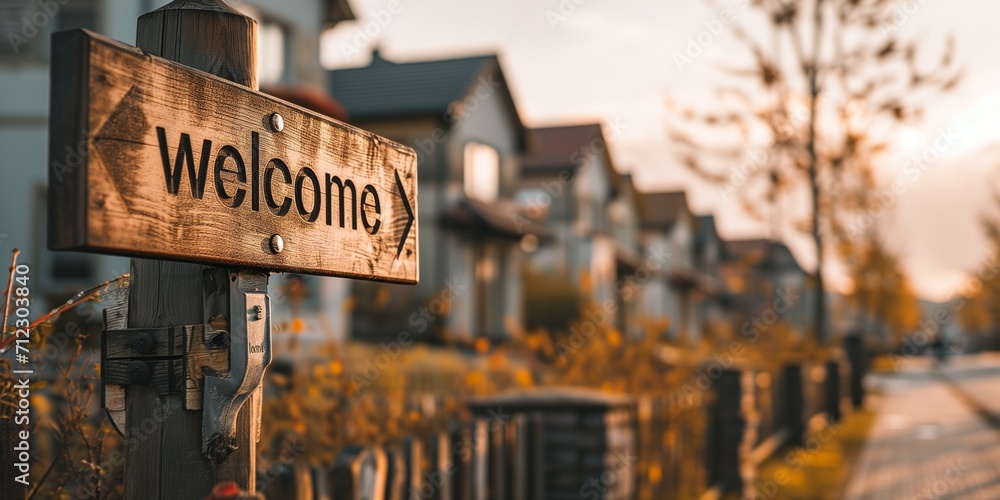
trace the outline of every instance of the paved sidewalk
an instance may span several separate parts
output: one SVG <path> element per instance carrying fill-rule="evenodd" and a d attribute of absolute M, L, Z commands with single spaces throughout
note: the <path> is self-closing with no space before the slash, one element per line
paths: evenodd
<path fill-rule="evenodd" d="M 855 467 L 845 497 L 852 499 L 1000 499 L 1000 428 L 994 427 L 1000 421 L 993 415 L 1000 416 L 1000 356 L 984 356 L 951 358 L 939 375 L 925 357 L 905 361 L 899 374 L 872 376 L 872 386 L 880 388 L 885 394 L 877 406 L 878 416 L 870 432 L 868 441 Z"/>

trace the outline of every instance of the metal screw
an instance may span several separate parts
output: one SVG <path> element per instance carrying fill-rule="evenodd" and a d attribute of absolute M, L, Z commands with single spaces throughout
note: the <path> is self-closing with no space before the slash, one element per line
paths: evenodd
<path fill-rule="evenodd" d="M 282 117 L 279 113 L 275 112 L 270 115 L 270 122 L 273 132 L 281 132 L 284 126 Z"/>
<path fill-rule="evenodd" d="M 270 248 L 274 254 L 280 253 L 283 249 L 283 245 L 284 245 L 282 237 L 278 234 L 275 234 L 270 237 Z"/>
<path fill-rule="evenodd" d="M 145 384 L 151 379 L 151 370 L 149 366 L 145 361 L 132 361 L 127 370 L 129 381 L 133 384 Z"/>
<path fill-rule="evenodd" d="M 133 349 L 142 354 L 148 354 L 153 351 L 155 344 L 155 340 L 151 334 L 147 332 L 139 332 L 136 336 L 133 342 Z"/>

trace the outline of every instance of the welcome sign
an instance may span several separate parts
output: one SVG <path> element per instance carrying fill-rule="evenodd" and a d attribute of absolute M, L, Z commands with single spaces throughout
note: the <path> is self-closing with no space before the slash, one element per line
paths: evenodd
<path fill-rule="evenodd" d="M 53 40 L 50 163 L 49 247 L 55 250 L 75 250 L 230 266 L 407 283 L 417 282 L 416 155 L 412 149 L 234 83 L 158 57 L 85 30 L 58 33 Z"/>

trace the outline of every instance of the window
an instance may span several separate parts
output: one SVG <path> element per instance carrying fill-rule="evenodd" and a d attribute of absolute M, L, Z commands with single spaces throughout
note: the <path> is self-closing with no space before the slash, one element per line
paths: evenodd
<path fill-rule="evenodd" d="M 258 75 L 259 83 L 264 85 L 288 82 L 286 64 L 288 52 L 288 32 L 282 24 L 266 21 L 259 22 L 258 38 L 259 42 L 258 59 Z"/>
<path fill-rule="evenodd" d="M 258 80 L 260 85 L 289 84 L 291 71 L 290 65 L 291 57 L 290 29 L 284 24 L 266 16 L 257 9 L 242 2 L 237 7 L 242 13 L 258 21 L 258 49 L 257 56 Z"/>
<path fill-rule="evenodd" d="M 470 141 L 464 148 L 464 192 L 471 199 L 487 203 L 495 202 L 499 195 L 499 154 L 495 148 L 485 144 Z"/>
<path fill-rule="evenodd" d="M 50 36 L 53 32 L 76 28 L 83 28 L 99 32 L 99 17 L 98 0 L 74 0 L 70 2 L 48 2 L 33 0 L 0 0 L 0 33 L 4 37 L 0 42 L 0 59 L 42 59 L 48 57 Z"/>
<path fill-rule="evenodd" d="M 546 217 L 549 213 L 552 203 L 552 198 L 546 190 L 541 188 L 527 188 L 518 192 L 515 198 L 517 204 L 524 213 L 530 218 L 536 219 Z"/>

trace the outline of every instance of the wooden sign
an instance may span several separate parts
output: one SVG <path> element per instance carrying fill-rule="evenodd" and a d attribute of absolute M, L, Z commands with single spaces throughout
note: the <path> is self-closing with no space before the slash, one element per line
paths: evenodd
<path fill-rule="evenodd" d="M 88 31 L 73 30 L 53 36 L 50 139 L 49 247 L 54 250 L 71 250 L 203 263 L 212 265 L 357 278 L 411 284 L 418 280 L 417 242 L 416 155 L 412 149 L 234 83 L 161 58 Z"/>

